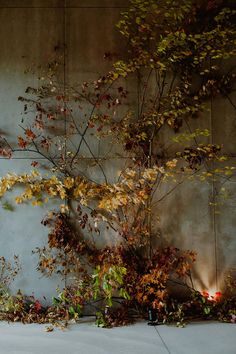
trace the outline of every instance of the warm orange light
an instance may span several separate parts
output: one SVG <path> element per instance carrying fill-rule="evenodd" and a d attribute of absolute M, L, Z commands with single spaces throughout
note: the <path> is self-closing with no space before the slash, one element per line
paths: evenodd
<path fill-rule="evenodd" d="M 202 291 L 201 294 L 202 296 L 208 299 L 210 298 L 209 292 L 205 291 Z"/>
<path fill-rule="evenodd" d="M 216 293 L 215 291 L 214 300 L 217 301 L 221 300 L 222 294 L 221 292 L 217 291 Z"/>
<path fill-rule="evenodd" d="M 219 301 L 221 299 L 222 295 L 222 293 L 218 291 L 212 290 L 214 289 L 211 289 L 207 291 L 202 291 L 201 294 L 206 298 L 211 301 Z"/>

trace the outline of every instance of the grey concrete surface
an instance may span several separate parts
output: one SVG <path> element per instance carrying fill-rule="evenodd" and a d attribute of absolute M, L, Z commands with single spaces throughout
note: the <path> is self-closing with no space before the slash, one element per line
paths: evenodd
<path fill-rule="evenodd" d="M 12 8 L 13 7 L 22 8 L 26 7 L 31 8 L 55 8 L 62 7 L 71 8 L 69 7 L 78 8 L 102 8 L 106 7 L 115 8 L 124 8 L 128 6 L 129 0 L 0 0 L 0 7 Z"/>
<path fill-rule="evenodd" d="M 193 250 L 197 253 L 197 261 L 194 268 L 194 286 L 198 289 L 209 289 L 215 286 L 215 268 L 214 239 L 214 235 L 212 232 L 212 211 L 209 205 L 209 196 L 211 192 L 211 185 L 207 183 L 203 183 L 199 181 L 188 181 L 183 184 L 173 193 L 164 199 L 158 204 L 157 209 L 160 216 L 160 226 L 162 240 L 169 244 L 173 244 L 180 249 Z M 165 184 L 163 194 L 164 195 L 171 189 L 171 185 Z M 166 210 L 171 210 L 170 215 Z"/>
<path fill-rule="evenodd" d="M 21 268 L 19 275 L 11 286 L 14 292 L 21 288 L 28 296 L 34 293 L 36 297 L 47 297 L 47 302 L 51 302 L 51 297 L 56 294 L 56 288 L 65 286 L 58 276 L 49 279 L 43 276 L 36 270 L 38 261 L 38 254 L 32 254 L 32 250 L 37 247 L 41 247 L 47 244 L 47 239 L 48 229 L 41 224 L 41 221 L 46 214 L 49 208 L 56 209 L 59 203 L 55 200 L 46 205 L 35 207 L 26 204 L 18 205 L 14 203 L 14 197 L 22 192 L 20 187 L 3 197 L 3 202 L 8 202 L 14 207 L 14 211 L 10 211 L 6 210 L 0 206 L 0 253 L 5 256 L 8 260 L 12 261 L 14 255 L 18 255 L 20 260 Z M 28 173 L 32 170 L 31 159 L 17 159 L 11 160 L 1 159 L 0 162 L 2 176 L 10 172 L 22 174 L 28 171 Z M 45 160 L 39 160 L 39 163 L 45 163 Z M 45 171 L 43 168 L 41 172 Z"/>
<path fill-rule="evenodd" d="M 223 354 L 221 353 L 230 354 L 236 354 L 236 324 L 229 324 L 214 322 L 211 323 L 207 322 L 192 323 L 183 328 L 177 328 L 173 326 L 157 326 L 159 334 L 167 346 L 170 354 Z"/>
<path fill-rule="evenodd" d="M 25 325 L 19 323 L 9 324 L 4 322 L 0 322 L 0 354 L 55 354 L 125 354 L 231 354 L 235 354 L 235 343 L 236 325 L 231 324 L 213 323 L 197 323 L 191 324 L 184 328 L 162 325 L 154 327 L 147 326 L 146 322 L 139 322 L 131 326 L 109 329 L 104 329 L 98 328 L 90 321 L 83 320 L 81 324 L 75 325 L 71 325 L 69 329 L 63 331 L 56 329 L 52 332 L 45 332 L 45 325 L 39 325 L 35 324 Z"/>
<path fill-rule="evenodd" d="M 212 106 L 212 116 L 218 119 L 214 119 L 213 130 L 212 135 L 214 143 L 221 144 L 223 145 L 223 149 L 224 153 L 228 154 L 235 157 L 235 148 L 236 126 L 236 121 L 232 118 L 235 117 L 235 108 L 233 105 L 236 101 L 236 96 L 235 91 L 229 94 L 227 98 L 219 98 L 215 100 Z M 222 134 L 222 120 L 223 122 L 223 126 L 224 134 Z"/>

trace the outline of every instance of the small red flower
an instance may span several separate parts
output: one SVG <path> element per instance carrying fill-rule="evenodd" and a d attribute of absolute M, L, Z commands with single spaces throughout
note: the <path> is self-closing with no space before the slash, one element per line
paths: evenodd
<path fill-rule="evenodd" d="M 36 300 L 34 304 L 35 311 L 37 312 L 37 313 L 41 311 L 42 307 L 42 304 L 38 301 L 40 300 Z"/>

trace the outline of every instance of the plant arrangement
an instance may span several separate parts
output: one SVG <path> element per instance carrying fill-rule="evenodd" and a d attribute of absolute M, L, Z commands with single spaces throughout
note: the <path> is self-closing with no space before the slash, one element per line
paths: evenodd
<path fill-rule="evenodd" d="M 216 205 L 225 188 L 224 184 L 234 175 L 234 167 L 229 164 L 220 144 L 210 144 L 210 130 L 191 127 L 191 122 L 202 119 L 202 112 L 206 111 L 206 103 L 221 95 L 233 105 L 230 96 L 235 79 L 235 68 L 229 60 L 235 56 L 235 11 L 230 3 L 221 1 L 165 0 L 160 2 L 131 0 L 129 9 L 122 14 L 118 27 L 121 34 L 126 38 L 129 49 L 127 58 L 116 60 L 111 71 L 94 81 L 68 86 L 57 79 L 57 72 L 61 67 L 60 55 L 49 63 L 47 69 L 40 75 L 38 88 L 27 87 L 25 97 L 18 97 L 24 106 L 21 125 L 23 134 L 18 136 L 17 147 L 2 136 L 1 141 L 1 155 L 10 158 L 15 152 L 24 151 L 37 153 L 49 166 L 49 172 L 42 174 L 38 160 L 31 162 L 33 171 L 20 175 L 9 173 L 0 180 L 0 196 L 6 209 L 11 210 L 12 206 L 4 201 L 5 193 L 20 185 L 24 191 L 15 198 L 17 205 L 28 202 L 39 206 L 53 199 L 61 201 L 59 208 L 48 212 L 41 223 L 50 229 L 47 246 L 33 250 L 39 257 L 38 268 L 46 277 L 56 273 L 69 280 L 70 285 L 55 297 L 53 306 L 47 309 L 37 300 L 19 294 L 12 297 L 8 292 L 3 301 L 6 319 L 39 322 L 78 319 L 90 305 L 97 314 L 97 325 L 106 327 L 124 324 L 136 316 L 146 316 L 148 309 L 156 310 L 160 321 L 166 322 L 175 321 L 182 325 L 187 318 L 202 317 L 235 321 L 235 298 L 226 294 L 216 300 L 195 290 L 191 270 L 196 254 L 192 251 L 182 251 L 160 240 L 157 224 L 159 203 L 183 184 L 195 179 L 204 183 L 219 180 L 219 189 L 213 196 L 212 204 Z M 106 162 L 112 163 L 117 157 L 123 162 L 116 181 L 107 173 Z M 188 297 L 187 301 L 178 299 L 171 294 L 170 287 L 178 284 L 185 287 Z M 138 85 L 138 95 L 135 107 L 131 106 L 132 94 L 127 89 L 127 82 L 135 79 Z M 98 247 L 96 241 L 105 231 L 115 245 Z M 102 155 L 94 152 L 91 142 L 105 142 L 109 149 Z M 106 53 L 105 58 L 113 61 L 113 55 Z M 90 168 L 90 173 L 84 166 L 84 160 Z M 227 70 L 222 70 L 222 63 L 226 63 Z"/>

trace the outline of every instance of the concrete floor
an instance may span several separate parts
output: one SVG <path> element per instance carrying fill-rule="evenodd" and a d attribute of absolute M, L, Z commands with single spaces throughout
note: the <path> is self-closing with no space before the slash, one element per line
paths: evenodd
<path fill-rule="evenodd" d="M 78 354 L 186 354 L 236 354 L 236 325 L 232 324 L 213 323 L 194 323 L 183 328 L 178 328 L 174 326 L 170 326 L 162 325 L 154 327 L 147 326 L 146 322 L 139 322 L 131 326 L 109 329 L 105 329 L 97 328 L 91 321 L 84 321 L 78 325 L 73 325 L 68 329 L 64 331 L 57 329 L 50 333 L 45 332 L 45 325 L 32 324 L 30 325 L 25 325 L 18 323 L 9 324 L 5 322 L 0 322 L 0 354 Z"/>

